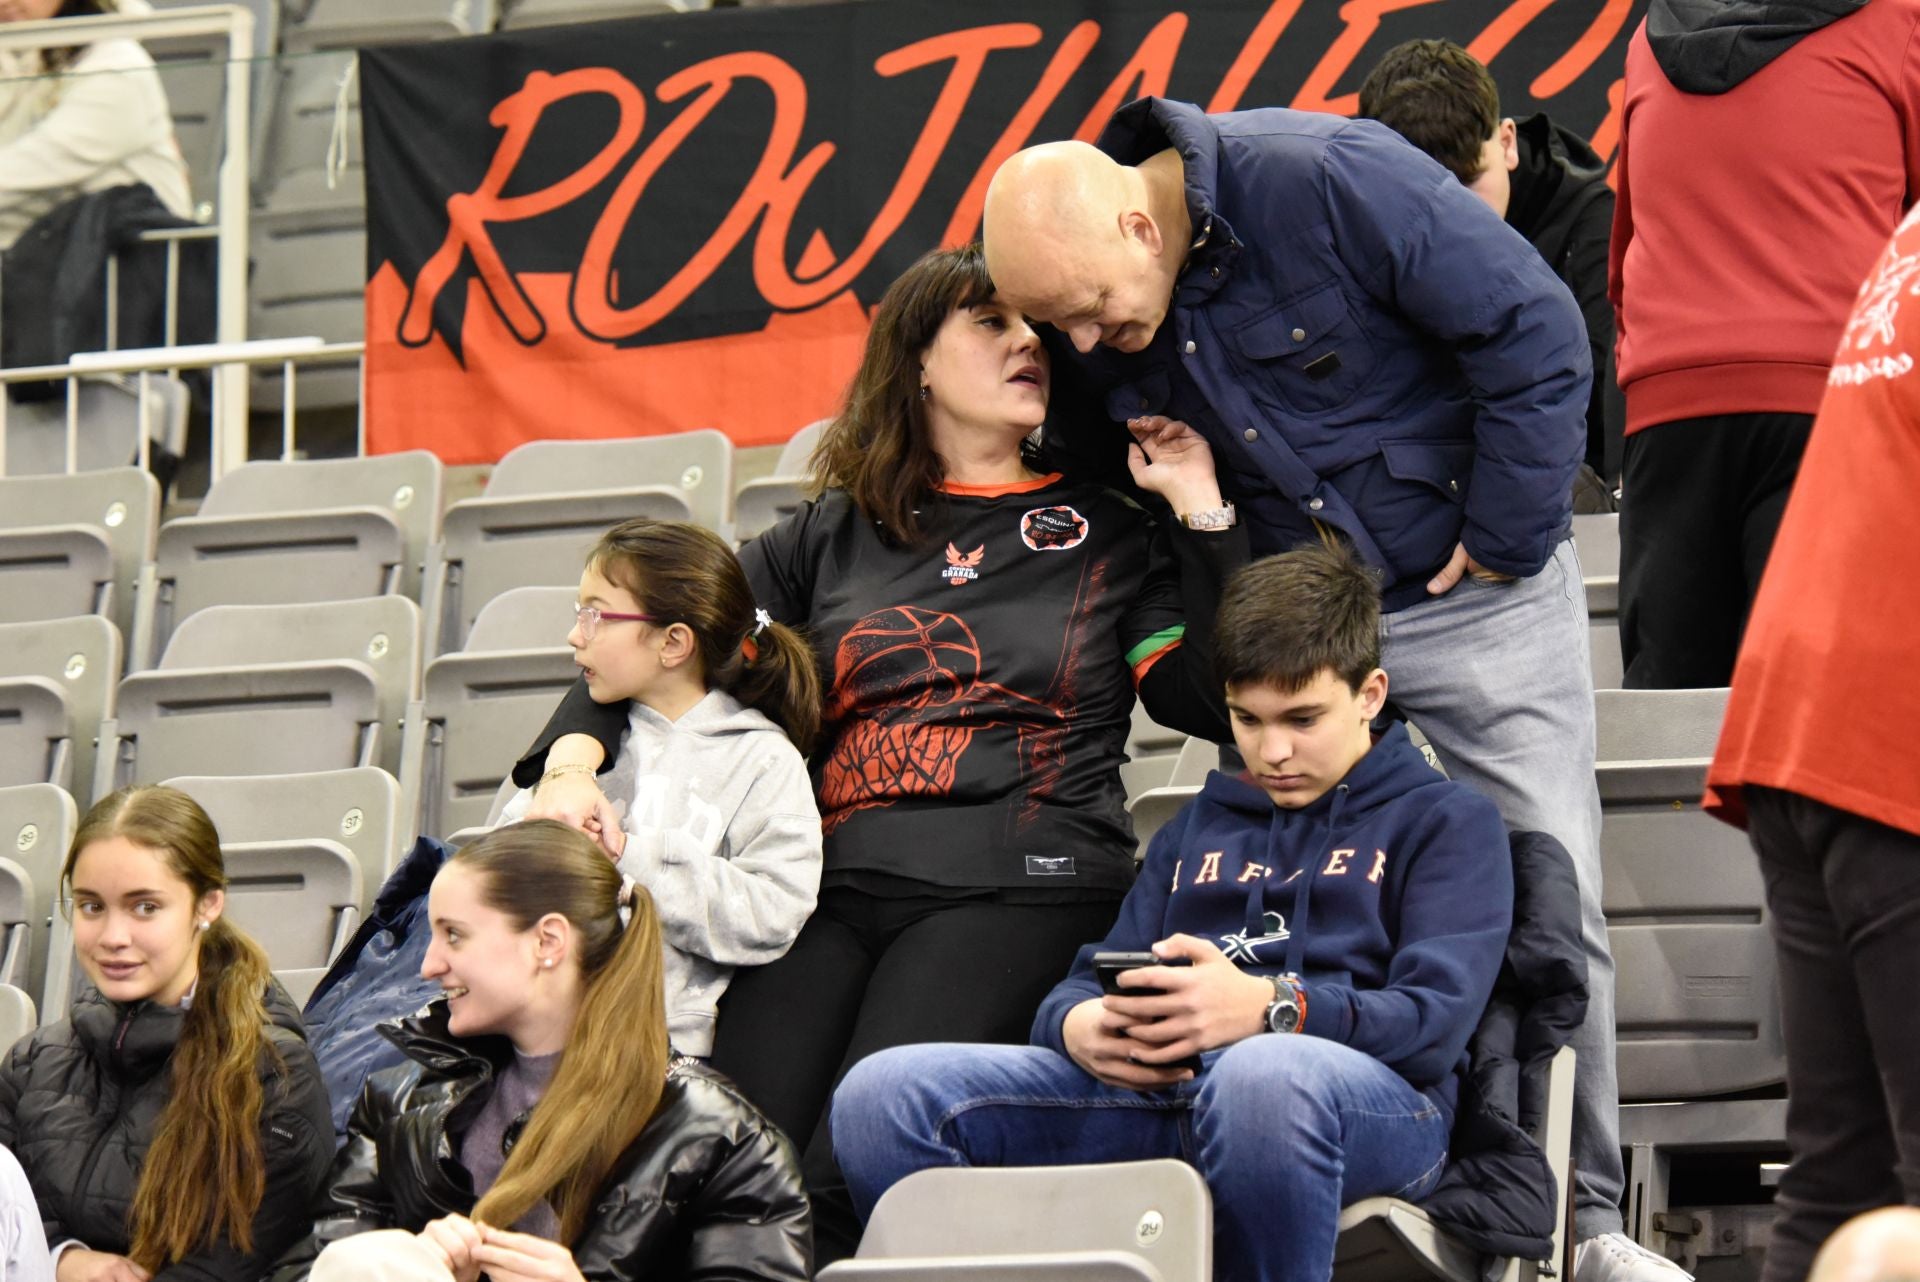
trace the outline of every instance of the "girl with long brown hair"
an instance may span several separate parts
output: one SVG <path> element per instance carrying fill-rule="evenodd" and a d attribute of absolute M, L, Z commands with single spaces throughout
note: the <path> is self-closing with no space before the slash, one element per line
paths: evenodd
<path fill-rule="evenodd" d="M 57 1282 L 135 1282 L 171 1277 L 252 1282 L 306 1229 L 308 1202 L 327 1169 L 333 1146 L 326 1091 L 294 1005 L 274 981 L 260 946 L 224 919 L 226 879 L 217 831 L 204 811 L 183 792 L 136 786 L 105 797 L 83 818 L 60 876 L 71 909 L 76 957 L 91 984 L 65 1019 L 45 1026 L 14 1048 L 0 1072 L 0 1140 L 24 1167 L 56 1258 Z"/>
<path fill-rule="evenodd" d="M 793 630 L 756 611 L 752 591 L 731 546 L 710 531 L 691 523 L 637 518 L 610 529 L 589 553 L 568 638 L 593 700 L 627 707 L 628 733 L 614 766 L 603 779 L 604 799 L 588 827 L 623 872 L 652 892 L 665 940 L 667 1023 L 675 1049 L 700 1058 L 711 1054 L 716 1006 L 736 967 L 766 964 L 785 953 L 815 905 L 822 859 L 821 825 L 803 755 L 818 729 L 820 695 L 811 649 Z M 523 818 L 534 796 L 524 789 L 504 808 L 504 823 Z"/>
<path fill-rule="evenodd" d="M 977 246 L 930 253 L 903 273 L 880 300 L 844 409 L 825 431 L 813 462 L 816 498 L 740 551 L 759 609 L 807 632 L 823 679 L 823 730 L 812 761 L 825 835 L 820 904 L 783 957 L 735 974 L 720 1009 L 712 1059 L 802 1148 L 823 1262 L 850 1252 L 859 1229 L 834 1168 L 825 1112 L 834 1083 L 857 1060 L 884 1047 L 932 1041 L 1025 1042 L 1034 1011 L 1083 944 L 1105 936 L 1135 868 L 1120 770 L 1136 696 L 1158 722 L 1223 742 L 1230 737 L 1207 632 L 1226 578 L 1249 554 L 1204 442 L 1188 425 L 1161 417 L 1133 419 L 1127 460 L 1140 495 L 1123 495 L 1058 461 L 1042 430 L 1057 409 L 1048 354 L 1027 318 L 997 295 Z M 524 785 L 540 780 L 535 811 L 588 824 L 601 806 L 592 771 L 624 748 L 628 710 L 600 700 L 591 684 L 576 686 L 515 774 Z"/>
<path fill-rule="evenodd" d="M 428 898 L 432 940 L 421 973 L 444 990 L 421 1014 L 385 1027 L 408 1061 L 369 1078 L 322 1197 L 311 1236 L 285 1258 L 274 1282 L 379 1282 L 384 1279 L 472 1281 L 482 1269 L 496 1282 L 571 1282 L 642 1277 L 804 1279 L 809 1274 L 810 1212 L 785 1139 L 722 1078 L 669 1049 L 662 975 L 662 929 L 648 892 L 618 871 L 591 837 L 557 822 L 532 821 L 495 830 L 455 852 L 436 877 Z"/>

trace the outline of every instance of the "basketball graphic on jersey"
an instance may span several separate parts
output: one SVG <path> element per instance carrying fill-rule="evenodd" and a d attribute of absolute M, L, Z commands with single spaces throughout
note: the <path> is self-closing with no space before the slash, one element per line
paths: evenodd
<path fill-rule="evenodd" d="M 858 809 L 888 805 L 904 796 L 949 796 L 962 758 L 978 730 L 1009 725 L 1016 729 L 1022 771 L 1032 787 L 1049 786 L 1058 774 L 1066 722 L 1053 707 L 980 678 L 983 656 L 977 636 L 959 615 L 917 607 L 896 606 L 869 613 L 843 635 L 836 649 L 826 720 L 844 725 L 821 770 L 821 806 L 824 830 L 830 832 Z"/>

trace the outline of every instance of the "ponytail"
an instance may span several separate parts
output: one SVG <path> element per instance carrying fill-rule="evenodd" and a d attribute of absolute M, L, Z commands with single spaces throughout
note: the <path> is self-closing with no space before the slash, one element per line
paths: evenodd
<path fill-rule="evenodd" d="M 738 658 L 713 675 L 713 680 L 741 703 L 759 711 L 775 722 L 803 755 L 809 752 L 818 733 L 821 719 L 821 683 L 814 653 L 802 636 L 792 628 L 770 620 L 758 626 L 742 644 Z"/>
<path fill-rule="evenodd" d="M 813 650 L 796 630 L 771 620 L 756 606 L 751 587 L 734 551 L 714 533 L 691 523 L 636 518 L 609 529 L 590 554 L 587 562 L 598 574 L 632 594 L 646 612 L 665 622 L 685 624 L 694 635 L 705 681 L 776 722 L 802 754 L 809 752 L 820 728 L 821 680 Z"/>
<path fill-rule="evenodd" d="M 256 943 L 222 918 L 214 921 L 200 939 L 197 987 L 171 1060 L 169 1093 L 143 1164 L 130 1213 L 133 1236 L 130 1259 L 151 1273 L 215 1242 L 226 1241 L 242 1254 L 252 1251 L 252 1226 L 267 1187 L 260 1121 L 265 1099 L 260 1074 L 263 1058 L 285 1069 L 265 1030 L 268 1018 L 263 998 L 271 973 L 268 959 Z"/>
<path fill-rule="evenodd" d="M 584 982 L 581 1004 L 552 1078 L 494 1184 L 474 1208 L 471 1218 L 498 1226 L 512 1225 L 544 1199 L 556 1213 L 562 1243 L 573 1243 L 585 1229 L 600 1192 L 620 1158 L 650 1121 L 663 1094 L 669 1051 L 663 979 L 663 942 L 657 915 L 646 889 L 626 883 L 589 837 L 563 824 L 540 819 L 500 829 L 460 849 L 450 860 L 479 872 L 483 901 L 524 931 L 550 912 L 565 916 L 574 928 Z M 620 921 L 622 894 L 628 894 L 629 924 Z"/>
<path fill-rule="evenodd" d="M 264 995 L 271 980 L 270 961 L 253 939 L 220 917 L 198 936 L 194 995 L 170 1061 L 168 1096 L 143 1161 L 130 1211 L 131 1260 L 150 1274 L 223 1240 L 244 1254 L 253 1248 L 252 1228 L 267 1186 L 260 1126 L 265 1093 L 261 1080 L 262 1065 L 284 1072 L 285 1064 L 268 1038 Z M 227 885 L 218 833 L 205 811 L 186 794 L 166 787 L 130 787 L 103 798 L 86 813 L 71 844 L 59 881 L 69 887 L 81 852 L 98 841 L 119 837 L 158 853 L 199 901 Z"/>

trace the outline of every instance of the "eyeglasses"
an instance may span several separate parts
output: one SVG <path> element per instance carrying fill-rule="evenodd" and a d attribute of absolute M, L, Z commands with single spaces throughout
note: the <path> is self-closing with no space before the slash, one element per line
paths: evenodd
<path fill-rule="evenodd" d="M 658 622 L 658 617 L 649 614 L 633 613 L 618 613 L 603 611 L 596 607 L 576 604 L 574 608 L 577 625 L 583 640 L 590 641 L 596 636 L 602 621 L 619 622 L 623 621 Z"/>

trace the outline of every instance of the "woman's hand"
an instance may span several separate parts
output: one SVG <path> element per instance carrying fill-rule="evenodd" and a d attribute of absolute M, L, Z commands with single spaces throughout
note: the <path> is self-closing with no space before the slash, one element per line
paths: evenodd
<path fill-rule="evenodd" d="M 598 814 L 609 806 L 608 800 L 599 786 L 595 775 L 582 771 L 569 771 L 542 779 L 535 790 L 525 817 L 529 819 L 555 819 L 595 836 L 600 837 Z"/>
<path fill-rule="evenodd" d="M 1166 499 L 1177 515 L 1220 508 L 1224 504 L 1218 484 L 1212 452 L 1204 438 L 1187 423 L 1157 415 L 1130 419 L 1127 425 L 1137 444 L 1126 453 L 1135 484 Z"/>
<path fill-rule="evenodd" d="M 150 1275 L 146 1270 L 123 1256 L 73 1246 L 61 1254 L 56 1267 L 56 1282 L 148 1282 Z"/>
<path fill-rule="evenodd" d="M 477 1255 L 484 1243 L 482 1227 L 466 1217 L 455 1214 L 431 1222 L 416 1236 L 427 1248 L 443 1258 L 449 1271 L 457 1282 L 476 1282 L 481 1268 Z"/>
<path fill-rule="evenodd" d="M 474 1258 L 486 1271 L 492 1282 L 586 1282 L 568 1248 L 537 1236 L 482 1226 L 484 1242 L 474 1253 Z"/>

